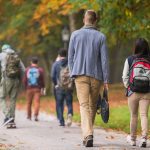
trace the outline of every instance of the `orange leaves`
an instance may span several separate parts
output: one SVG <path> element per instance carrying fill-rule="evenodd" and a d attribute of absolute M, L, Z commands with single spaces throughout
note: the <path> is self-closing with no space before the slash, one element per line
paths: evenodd
<path fill-rule="evenodd" d="M 12 0 L 13 4 L 15 5 L 19 5 L 23 3 L 25 1 L 23 0 Z"/>
<path fill-rule="evenodd" d="M 39 22 L 40 26 L 40 29 L 43 35 L 45 35 L 49 33 L 49 28 L 56 25 L 61 24 L 61 20 L 59 19 L 61 15 L 67 15 L 70 11 L 72 7 L 72 5 L 68 3 L 68 0 L 42 0 L 40 4 L 38 6 L 35 12 L 34 13 L 33 17 L 33 21 L 35 21 Z"/>

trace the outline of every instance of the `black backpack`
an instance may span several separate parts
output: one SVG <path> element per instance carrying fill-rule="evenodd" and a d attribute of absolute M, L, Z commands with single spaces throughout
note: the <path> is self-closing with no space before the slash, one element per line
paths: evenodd
<path fill-rule="evenodd" d="M 130 88 L 132 92 L 144 93 L 148 93 L 150 90 L 150 60 L 146 59 L 147 58 L 132 57 L 128 59 L 129 65 L 129 88 Z"/>

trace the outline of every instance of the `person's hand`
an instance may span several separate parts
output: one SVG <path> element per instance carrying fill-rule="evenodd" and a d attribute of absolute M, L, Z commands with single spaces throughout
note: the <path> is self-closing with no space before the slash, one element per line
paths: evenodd
<path fill-rule="evenodd" d="M 104 89 L 107 89 L 108 91 L 108 83 L 104 83 Z"/>
<path fill-rule="evenodd" d="M 43 88 L 41 90 L 41 95 L 44 95 L 42 96 L 46 95 L 46 90 L 47 89 Z"/>
<path fill-rule="evenodd" d="M 55 85 L 55 89 L 58 89 L 60 87 L 57 85 Z"/>

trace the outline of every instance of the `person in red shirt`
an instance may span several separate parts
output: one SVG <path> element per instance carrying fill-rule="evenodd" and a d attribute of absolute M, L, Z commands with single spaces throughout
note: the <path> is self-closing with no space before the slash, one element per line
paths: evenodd
<path fill-rule="evenodd" d="M 38 66 L 38 57 L 32 57 L 31 61 L 31 65 L 26 69 L 25 74 L 23 81 L 26 89 L 26 93 L 27 107 L 27 119 L 32 119 L 32 101 L 34 101 L 34 107 L 35 105 L 34 112 L 34 120 L 37 121 L 38 121 L 38 118 L 40 106 L 40 98 L 41 94 L 45 94 L 42 92 L 45 90 L 44 86 L 45 88 L 44 79 L 44 72 L 42 68 Z"/>

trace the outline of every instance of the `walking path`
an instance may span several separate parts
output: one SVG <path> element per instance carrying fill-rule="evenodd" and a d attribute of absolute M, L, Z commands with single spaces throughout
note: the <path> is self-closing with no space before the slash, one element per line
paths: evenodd
<path fill-rule="evenodd" d="M 40 121 L 38 122 L 26 120 L 26 116 L 24 111 L 17 111 L 16 114 L 16 119 L 17 129 L 6 129 L 5 127 L 1 128 L 0 129 L 0 150 L 6 150 L 4 149 L 11 150 L 143 150 L 137 147 L 139 146 L 133 147 L 129 146 L 126 142 L 126 134 L 119 133 L 113 132 L 108 132 L 102 129 L 95 129 L 94 140 L 94 147 L 92 148 L 86 148 L 82 145 L 81 136 L 81 132 L 80 127 L 76 124 L 75 123 L 70 127 L 62 127 L 58 126 L 58 122 L 56 118 L 54 116 L 50 116 L 43 113 L 40 114 Z M 0 113 L 0 122 L 3 122 L 3 116 L 1 112 Z M 148 143 L 148 148 L 144 148 L 144 150 L 150 150 L 150 140 Z M 138 138 L 137 144 L 139 143 L 139 139 Z"/>

